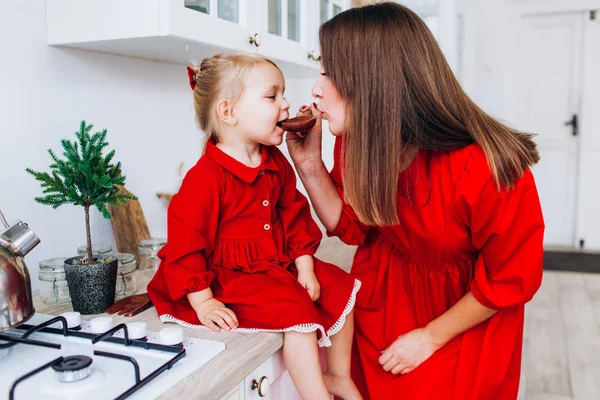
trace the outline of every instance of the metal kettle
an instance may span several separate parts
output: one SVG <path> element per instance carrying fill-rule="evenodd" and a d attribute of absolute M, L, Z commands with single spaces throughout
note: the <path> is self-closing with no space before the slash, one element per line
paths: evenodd
<path fill-rule="evenodd" d="M 0 211 L 0 221 L 4 226 L 0 225 L 0 332 L 10 329 L 28 320 L 35 312 L 33 305 L 31 282 L 29 273 L 23 257 L 31 251 L 40 241 L 24 222 L 19 221 L 9 226 Z"/>

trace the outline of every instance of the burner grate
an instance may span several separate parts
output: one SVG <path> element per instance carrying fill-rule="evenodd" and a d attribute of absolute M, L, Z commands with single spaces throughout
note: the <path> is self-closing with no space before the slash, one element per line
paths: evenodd
<path fill-rule="evenodd" d="M 33 333 L 38 332 L 89 339 L 93 345 L 103 341 L 126 346 L 140 347 L 145 349 L 172 353 L 173 357 L 142 379 L 140 375 L 140 368 L 138 362 L 132 357 L 104 351 L 94 350 L 93 355 L 126 361 L 132 364 L 134 383 L 129 389 L 119 395 L 116 399 L 125 399 L 133 394 L 164 372 L 169 369 L 186 355 L 186 351 L 182 346 L 151 343 L 144 340 L 135 340 L 129 339 L 129 332 L 126 324 L 120 324 L 102 334 L 94 334 L 67 329 L 67 322 L 64 317 L 60 316 L 37 325 L 22 324 L 13 329 L 25 331 L 20 337 L 0 335 L 0 340 L 7 343 L 0 343 L 0 350 L 9 348 L 19 344 L 30 345 L 61 349 L 61 345 L 53 343 L 29 339 Z M 51 367 L 56 371 L 63 373 L 64 382 L 72 382 L 83 379 L 89 375 L 82 371 L 90 368 L 92 361 L 91 357 L 81 356 L 71 356 L 67 357 L 59 357 L 29 372 L 15 380 L 10 389 L 9 399 L 13 400 L 15 391 L 19 384 L 37 374 Z M 57 323 L 63 324 L 61 329 L 48 327 Z M 112 336 L 117 332 L 123 330 L 123 338 Z"/>

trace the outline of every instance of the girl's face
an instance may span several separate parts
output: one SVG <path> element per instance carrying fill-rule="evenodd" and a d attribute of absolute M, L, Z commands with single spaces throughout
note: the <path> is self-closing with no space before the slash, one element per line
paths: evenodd
<path fill-rule="evenodd" d="M 244 91 L 241 98 L 234 108 L 234 112 L 238 123 L 236 127 L 246 141 L 258 143 L 269 146 L 282 144 L 284 131 L 277 123 L 288 118 L 290 105 L 284 97 L 285 83 L 282 73 L 273 65 L 267 62 L 263 62 L 256 65 L 247 74 L 244 81 Z"/>
<path fill-rule="evenodd" d="M 320 75 L 317 79 L 312 89 L 312 96 L 319 100 L 319 103 L 317 107 L 322 113 L 322 119 L 329 121 L 329 131 L 335 136 L 339 136 L 343 134 L 345 129 L 345 102 L 339 95 L 333 84 L 328 77 L 321 64 L 321 70 Z"/>

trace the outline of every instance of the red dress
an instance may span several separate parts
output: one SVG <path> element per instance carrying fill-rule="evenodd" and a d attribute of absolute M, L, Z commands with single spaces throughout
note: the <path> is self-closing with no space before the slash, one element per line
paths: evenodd
<path fill-rule="evenodd" d="M 161 264 L 148 286 L 148 293 L 162 321 L 175 322 L 187 327 L 202 327 L 185 294 L 203 290 L 210 286 L 214 295 L 235 313 L 239 322 L 238 331 L 294 331 L 307 332 L 318 331 L 320 345 L 330 345 L 329 337 L 340 330 L 353 306 L 360 283 L 336 266 L 314 259 L 314 270 L 321 286 L 321 296 L 314 304 L 307 291 L 297 280 L 297 271 L 293 263 L 296 258 L 305 255 L 314 256 L 323 235 L 312 218 L 307 200 L 296 188 L 295 174 L 290 164 L 276 147 L 262 147 L 262 164 L 256 168 L 251 168 L 237 161 L 209 142 L 204 155 L 187 174 L 178 193 L 173 198 L 168 209 L 168 242 L 159 253 Z"/>
<path fill-rule="evenodd" d="M 419 152 L 415 160 L 399 178 L 398 212 L 400 224 L 391 227 L 377 228 L 362 225 L 349 205 L 345 205 L 338 225 L 330 235 L 338 236 L 346 243 L 359 246 L 353 264 L 351 274 L 362 282 L 355 309 L 355 338 L 352 361 L 353 378 L 365 399 L 418 399 L 495 400 L 516 399 L 519 383 L 524 319 L 524 304 L 531 299 L 541 283 L 542 273 L 544 224 L 537 192 L 532 174 L 529 170 L 516 182 L 515 189 L 498 191 L 483 151 L 477 144 L 449 152 Z M 380 352 L 392 344 L 400 335 L 424 326 L 453 306 L 469 290 L 481 304 L 498 311 L 494 316 L 454 339 L 414 370 L 404 375 L 394 375 L 385 371 L 378 362 Z M 338 138 L 335 149 L 335 164 L 331 174 L 342 196 L 343 192 L 339 163 L 341 143 Z"/>

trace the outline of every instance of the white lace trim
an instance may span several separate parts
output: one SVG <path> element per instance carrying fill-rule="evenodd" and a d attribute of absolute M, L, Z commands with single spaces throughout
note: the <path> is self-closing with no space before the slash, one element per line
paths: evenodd
<path fill-rule="evenodd" d="M 338 320 L 328 329 L 327 334 L 328 337 L 332 336 L 338 333 L 342 328 L 344 326 L 347 315 L 353 310 L 355 304 L 357 292 L 358 292 L 362 284 L 360 280 L 356 279 L 355 278 L 353 290 L 346 306 L 342 314 Z"/>
<path fill-rule="evenodd" d="M 288 328 L 280 329 L 243 328 L 235 328 L 235 332 L 249 333 L 256 332 L 283 332 L 294 331 L 303 333 L 307 333 L 319 330 L 321 331 L 321 337 L 318 341 L 319 347 L 327 347 L 331 346 L 331 342 L 326 334 L 323 326 L 319 324 L 314 323 L 310 324 L 299 324 Z M 169 314 L 164 314 L 159 317 L 162 322 L 173 322 L 187 328 L 211 330 L 211 329 L 203 325 L 196 325 L 180 320 Z"/>
<path fill-rule="evenodd" d="M 319 330 L 321 331 L 321 337 L 318 341 L 319 347 L 327 347 L 331 346 L 330 336 L 334 335 L 339 332 L 345 323 L 347 315 L 351 312 L 354 307 L 357 293 L 361 286 L 361 282 L 359 280 L 355 279 L 353 290 L 346 306 L 340 318 L 325 332 L 324 327 L 320 324 L 313 323 L 311 324 L 299 324 L 288 328 L 280 329 L 241 328 L 234 329 L 235 332 L 243 332 L 247 333 L 256 332 L 283 332 L 294 331 L 303 333 L 307 333 Z M 211 330 L 209 328 L 203 325 L 195 325 L 176 318 L 169 314 L 164 314 L 159 317 L 162 323 L 169 322 L 175 323 L 186 328 Z"/>

